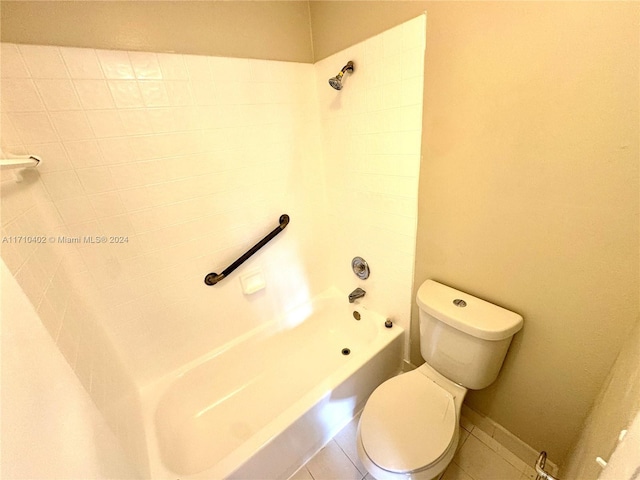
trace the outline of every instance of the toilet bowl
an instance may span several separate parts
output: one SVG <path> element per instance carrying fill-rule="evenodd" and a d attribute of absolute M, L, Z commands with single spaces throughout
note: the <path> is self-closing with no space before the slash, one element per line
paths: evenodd
<path fill-rule="evenodd" d="M 413 371 L 396 376 L 378 386 L 368 399 L 360 418 L 357 434 L 358 455 L 368 472 L 378 480 L 432 480 L 445 470 L 455 454 L 459 437 L 460 411 L 467 389 L 481 389 L 491 384 L 497 377 L 514 334 L 522 328 L 523 319 L 520 315 L 432 280 L 426 280 L 419 289 L 416 298 L 420 315 L 420 351 L 426 363 Z"/>
<path fill-rule="evenodd" d="M 396 376 L 379 386 L 370 397 L 360 419 L 357 435 L 357 445 L 359 456 L 365 467 L 377 480 L 393 480 L 400 479 L 431 480 L 444 471 L 455 454 L 459 438 L 460 411 L 467 389 L 450 381 L 426 364 L 412 371 Z"/>

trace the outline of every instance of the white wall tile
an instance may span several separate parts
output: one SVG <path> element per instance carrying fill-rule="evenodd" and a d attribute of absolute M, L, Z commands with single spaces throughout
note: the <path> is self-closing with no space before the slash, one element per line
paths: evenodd
<path fill-rule="evenodd" d="M 147 160 L 160 156 L 166 156 L 165 151 L 160 144 L 161 140 L 167 138 L 160 135 L 146 135 L 142 136 L 129 137 L 129 144 L 133 157 L 136 161 Z M 130 167 L 137 170 L 138 166 L 132 166 Z"/>
<path fill-rule="evenodd" d="M 386 110 L 392 109 L 396 107 L 401 104 L 401 99 L 403 95 L 403 91 L 401 81 L 396 82 L 387 84 L 383 90 L 383 97 L 382 108 Z"/>
<path fill-rule="evenodd" d="M 164 83 L 168 99 L 169 99 L 169 104 L 173 106 L 182 106 L 193 105 L 194 102 L 188 82 L 184 81 L 165 81 Z"/>
<path fill-rule="evenodd" d="M 83 79 L 78 79 L 73 81 L 74 85 L 82 106 L 86 109 L 103 109 L 114 108 L 115 106 L 110 90 L 105 80 Z"/>
<path fill-rule="evenodd" d="M 129 212 L 133 212 L 150 207 L 154 205 L 147 191 L 147 187 L 143 186 L 141 187 L 123 188 L 118 192 L 127 211 Z M 119 184 L 120 187 L 123 187 Z"/>
<path fill-rule="evenodd" d="M 401 63 L 401 73 L 402 79 L 405 79 L 424 75 L 424 47 L 417 47 L 403 51 Z"/>
<path fill-rule="evenodd" d="M 100 226 L 107 236 L 127 236 L 135 234 L 134 230 L 128 215 L 124 214 L 105 217 L 99 219 Z"/>
<path fill-rule="evenodd" d="M 135 78 L 135 74 L 127 52 L 123 51 L 103 50 L 97 50 L 96 52 L 106 79 L 115 79 L 122 80 Z"/>
<path fill-rule="evenodd" d="M 97 166 L 103 164 L 104 160 L 97 143 L 95 140 L 84 140 L 80 141 L 63 142 L 63 144 L 69 158 L 74 168 L 78 169 L 93 166 Z"/>
<path fill-rule="evenodd" d="M 69 198 L 65 199 L 59 199 L 56 203 L 59 212 L 63 220 L 68 224 L 72 224 L 89 221 L 95 218 L 95 213 L 90 203 L 83 200 L 78 200 L 78 198 Z"/>
<path fill-rule="evenodd" d="M 60 112 L 51 112 L 50 115 L 51 120 L 59 136 L 63 141 L 70 140 L 76 140 L 89 139 L 95 137 L 87 120 L 85 112 L 81 111 L 62 111 Z"/>
<path fill-rule="evenodd" d="M 21 269 L 16 273 L 15 277 L 24 292 L 34 306 L 38 306 L 44 294 L 44 289 L 39 280 L 38 276 L 33 273 L 32 269 L 28 268 L 29 260 L 27 260 Z"/>
<path fill-rule="evenodd" d="M 118 192 L 113 191 L 104 193 L 89 195 L 89 200 L 98 218 L 125 214 L 126 210 Z"/>
<path fill-rule="evenodd" d="M 190 80 L 203 80 L 208 81 L 212 80 L 211 71 L 209 65 L 209 60 L 207 56 L 191 55 L 184 55 L 183 57 Z"/>
<path fill-rule="evenodd" d="M 19 45 L 18 47 L 22 55 L 22 57 L 30 73 L 32 78 L 67 78 L 68 74 L 61 56 L 57 47 L 30 45 Z"/>
<path fill-rule="evenodd" d="M 29 78 L 29 73 L 18 49 L 18 46 L 14 44 L 3 43 L 0 47 L 0 75 L 4 78 Z"/>
<path fill-rule="evenodd" d="M 401 103 L 402 106 L 417 105 L 422 105 L 423 85 L 423 78 L 418 76 L 405 79 L 402 80 L 401 85 L 401 90 L 402 94 Z"/>
<path fill-rule="evenodd" d="M 168 106 L 171 104 L 163 82 L 146 80 L 144 81 L 140 81 L 138 85 L 140 89 L 145 106 L 150 107 L 159 107 Z"/>
<path fill-rule="evenodd" d="M 0 123 L 2 130 L 0 133 L 0 138 L 1 146 L 4 148 L 8 146 L 15 146 L 23 143 L 9 116 L 6 113 L 2 112 L 0 114 Z"/>
<path fill-rule="evenodd" d="M 182 56 L 181 55 L 161 53 L 156 55 L 161 69 L 162 78 L 166 80 L 189 80 L 189 75 Z"/>
<path fill-rule="evenodd" d="M 3 112 L 35 112 L 44 110 L 44 106 L 33 81 L 26 79 L 7 78 L 2 80 L 0 93 L 1 97 L 1 107 Z"/>
<path fill-rule="evenodd" d="M 248 82 L 258 82 L 265 76 L 273 77 L 273 75 L 266 72 L 274 62 L 266 63 L 251 59 L 220 57 L 210 57 L 210 67 L 213 80 L 217 82 L 228 82 L 231 76 L 241 83 Z M 258 74 L 257 78 L 254 74 Z"/>
<path fill-rule="evenodd" d="M 46 143 L 58 141 L 58 137 L 47 115 L 43 113 L 9 113 L 9 118 L 17 133 L 24 143 Z"/>
<path fill-rule="evenodd" d="M 77 97 L 71 81 L 67 79 L 37 79 L 35 82 L 41 97 L 49 111 L 76 110 L 80 110 L 80 103 Z"/>
<path fill-rule="evenodd" d="M 94 167 L 81 169 L 77 170 L 77 174 L 81 184 L 82 184 L 86 193 L 90 194 L 106 192 L 115 189 L 116 185 L 108 167 L 103 166 L 101 167 Z"/>
<path fill-rule="evenodd" d="M 42 180 L 46 188 L 52 199 L 55 201 L 67 198 L 83 196 L 84 191 L 74 171 L 66 171 L 62 172 L 57 172 L 45 173 L 41 175 Z"/>
<path fill-rule="evenodd" d="M 125 136 L 125 131 L 117 110 L 91 110 L 85 112 L 90 125 L 96 138 Z"/>
<path fill-rule="evenodd" d="M 94 49 L 82 48 L 60 47 L 60 52 L 71 78 L 76 79 L 102 79 L 104 76 Z"/>
<path fill-rule="evenodd" d="M 137 79 L 143 79 L 147 80 L 152 79 L 162 79 L 162 72 L 156 54 L 145 52 L 129 52 L 129 57 L 132 64 L 135 75 Z"/>
<path fill-rule="evenodd" d="M 139 135 L 152 133 L 153 129 L 148 118 L 148 109 L 128 109 L 126 110 L 119 110 L 120 119 L 127 135 Z"/>
<path fill-rule="evenodd" d="M 144 103 L 137 82 L 128 80 L 113 80 L 108 82 L 108 85 L 116 105 L 119 108 L 136 108 L 143 107 Z"/>
<path fill-rule="evenodd" d="M 198 80 L 192 80 L 191 85 L 194 101 L 197 105 L 215 105 L 219 96 L 214 84 L 210 81 Z"/>
<path fill-rule="evenodd" d="M 98 140 L 98 144 L 107 164 L 116 164 L 134 161 L 134 154 L 127 140 L 122 138 L 105 138 Z"/>

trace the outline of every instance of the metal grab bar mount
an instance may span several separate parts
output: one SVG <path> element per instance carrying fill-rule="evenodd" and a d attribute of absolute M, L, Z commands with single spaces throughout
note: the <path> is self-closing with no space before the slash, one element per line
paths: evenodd
<path fill-rule="evenodd" d="M 288 215 L 284 214 L 279 217 L 279 225 L 272 231 L 233 263 L 219 274 L 213 272 L 206 275 L 204 280 L 205 284 L 210 286 L 216 284 L 225 278 L 243 263 L 277 235 L 289 224 L 290 219 Z"/>
<path fill-rule="evenodd" d="M 545 471 L 545 467 L 547 456 L 546 451 L 541 451 L 535 465 L 535 470 L 537 475 L 536 479 L 547 480 L 560 480 Z"/>

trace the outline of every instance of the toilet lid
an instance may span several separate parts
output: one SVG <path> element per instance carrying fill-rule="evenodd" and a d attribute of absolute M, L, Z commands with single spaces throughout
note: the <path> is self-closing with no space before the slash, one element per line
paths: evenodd
<path fill-rule="evenodd" d="M 453 439 L 456 423 L 456 414 L 453 396 L 435 383 L 421 374 L 413 372 L 394 377 L 381 385 L 372 393 L 363 411 L 360 423 L 360 433 L 363 447 L 371 461 L 381 468 L 391 472 L 404 473 L 419 470 L 433 463 L 446 453 Z"/>

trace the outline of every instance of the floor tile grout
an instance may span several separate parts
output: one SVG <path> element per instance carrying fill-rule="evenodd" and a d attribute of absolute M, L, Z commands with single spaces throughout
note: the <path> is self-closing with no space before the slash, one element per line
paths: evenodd
<path fill-rule="evenodd" d="M 365 477 L 366 475 L 366 473 L 363 474 L 363 473 L 354 462 L 348 454 L 343 448 L 337 440 L 336 443 L 340 449 L 347 458 L 353 465 L 359 473 L 364 475 Z"/>
<path fill-rule="evenodd" d="M 490 455 L 497 460 L 501 460 L 498 464 L 507 466 L 520 474 L 516 480 L 528 479 L 528 474 L 533 470 L 528 468 L 527 464 L 492 437 L 491 435 L 465 419 L 465 426 L 460 425 L 461 439 L 454 457 L 451 462 L 460 473 L 466 478 L 472 480 L 480 480 L 476 472 L 470 472 L 469 467 L 475 470 L 474 464 L 469 464 L 469 456 L 464 461 L 465 467 L 461 467 L 459 454 L 472 435 L 475 441 L 464 451 L 463 455 L 472 454 L 468 450 L 477 450 L 477 445 L 482 445 L 485 453 L 482 455 Z M 329 443 L 334 442 L 338 449 L 333 448 L 331 455 L 336 461 L 344 461 L 339 459 L 340 455 L 346 457 L 358 475 L 353 477 L 362 480 L 374 480 L 367 472 L 363 472 L 358 466 L 355 459 L 352 459 L 347 451 L 336 438 L 337 434 Z M 456 478 L 455 470 L 447 475 L 448 467 L 438 478 Z M 307 466 L 312 459 L 303 466 L 311 479 L 316 480 L 311 471 Z M 510 458 L 500 453 L 503 451 L 509 453 Z M 344 444 L 347 438 L 341 438 Z M 519 464 L 514 465 L 517 459 Z M 492 464 L 491 460 L 487 461 Z"/>

